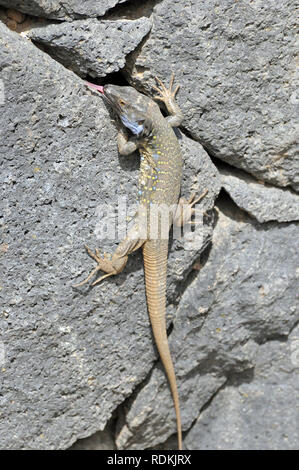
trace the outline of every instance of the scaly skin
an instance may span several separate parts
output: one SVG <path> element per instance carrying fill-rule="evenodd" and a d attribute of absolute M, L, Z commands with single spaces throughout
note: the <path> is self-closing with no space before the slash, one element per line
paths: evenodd
<path fill-rule="evenodd" d="M 180 125 L 183 118 L 182 114 L 174 99 L 178 86 L 173 92 L 173 75 L 168 90 L 158 78 L 159 87 L 154 87 L 159 94 L 154 98 L 164 102 L 170 115 L 164 118 L 157 104 L 149 98 L 130 87 L 121 87 L 110 85 L 103 87 L 95 86 L 116 112 L 125 126 L 129 128 L 134 137 L 129 139 L 123 128 L 119 129 L 118 140 L 119 152 L 125 156 L 139 148 L 141 156 L 140 175 L 138 188 L 140 203 L 134 226 L 128 234 L 125 240 L 120 243 L 112 257 L 105 255 L 102 259 L 97 249 L 95 254 L 87 248 L 88 253 L 93 257 L 98 264 L 85 281 L 81 282 L 78 286 L 88 282 L 95 273 L 100 270 L 107 273 L 95 281 L 93 285 L 110 276 L 121 272 L 125 267 L 129 254 L 142 246 L 143 252 L 147 303 L 150 320 L 157 348 L 168 378 L 176 412 L 178 440 L 178 448 L 182 450 L 182 435 L 179 400 L 175 374 L 168 343 L 166 328 L 166 284 L 169 229 L 172 223 L 182 224 L 186 222 L 194 210 L 190 208 L 201 198 L 195 201 L 193 196 L 189 201 L 189 211 L 184 214 L 181 210 L 182 203 L 187 203 L 182 198 L 178 204 L 182 174 L 182 157 L 180 147 L 172 127 Z M 166 229 L 164 233 L 162 227 L 154 223 L 150 216 L 154 208 L 161 208 L 161 204 L 167 208 L 174 206 L 174 210 L 166 217 Z"/>

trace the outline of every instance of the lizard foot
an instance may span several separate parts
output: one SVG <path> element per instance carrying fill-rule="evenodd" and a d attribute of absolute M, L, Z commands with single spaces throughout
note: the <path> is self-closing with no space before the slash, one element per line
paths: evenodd
<path fill-rule="evenodd" d="M 98 283 L 104 279 L 110 276 L 117 274 L 118 272 L 113 265 L 112 261 L 111 260 L 105 252 L 103 257 L 100 256 L 100 253 L 98 249 L 96 249 L 94 254 L 89 248 L 90 247 L 85 246 L 87 252 L 98 264 L 88 276 L 86 279 L 81 282 L 77 284 L 73 285 L 73 287 L 77 287 L 81 286 L 85 284 L 100 270 L 105 272 L 106 274 L 99 278 L 99 279 L 92 283 L 92 285 L 94 285 Z"/>
<path fill-rule="evenodd" d="M 168 107 L 170 103 L 171 103 L 175 100 L 175 96 L 181 85 L 177 85 L 173 91 L 174 74 L 173 72 L 170 81 L 169 88 L 166 88 L 166 87 L 160 79 L 156 76 L 155 77 L 156 80 L 160 87 L 154 86 L 153 87 L 158 93 L 154 98 L 155 100 L 159 100 L 165 103 L 166 106 Z"/>
<path fill-rule="evenodd" d="M 187 201 L 183 198 L 180 198 L 175 215 L 174 216 L 173 223 L 178 227 L 182 226 L 186 224 L 194 224 L 194 222 L 190 220 L 195 213 L 197 211 L 194 209 L 194 205 L 204 198 L 208 192 L 208 190 L 205 190 L 196 200 L 195 198 L 196 194 L 194 192 L 191 196 Z"/>

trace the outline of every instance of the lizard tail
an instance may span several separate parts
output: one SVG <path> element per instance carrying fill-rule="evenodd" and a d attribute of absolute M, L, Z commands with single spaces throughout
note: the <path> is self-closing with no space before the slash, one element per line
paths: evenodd
<path fill-rule="evenodd" d="M 168 379 L 175 409 L 177 425 L 178 445 L 178 449 L 182 451 L 182 436 L 180 410 L 179 399 L 174 368 L 170 353 L 168 342 L 166 327 L 166 281 L 168 242 L 159 240 L 159 249 L 153 241 L 146 242 L 143 247 L 145 278 L 147 302 L 150 320 L 157 348 Z"/>

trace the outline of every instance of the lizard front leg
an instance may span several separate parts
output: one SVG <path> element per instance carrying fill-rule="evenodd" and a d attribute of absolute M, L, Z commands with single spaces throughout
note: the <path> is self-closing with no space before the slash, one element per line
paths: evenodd
<path fill-rule="evenodd" d="M 119 129 L 118 136 L 117 135 L 118 150 L 121 155 L 128 155 L 136 151 L 138 147 L 137 142 L 133 139 L 128 139 L 126 132 L 122 129 Z"/>
<path fill-rule="evenodd" d="M 159 93 L 153 99 L 163 101 L 166 106 L 167 110 L 170 115 L 166 119 L 171 126 L 172 127 L 178 127 L 182 122 L 184 117 L 182 112 L 178 105 L 175 101 L 175 96 L 181 85 L 177 85 L 173 91 L 174 73 L 172 73 L 169 88 L 166 88 L 162 81 L 158 77 L 154 77 L 159 84 L 161 88 L 154 86 L 152 87 Z"/>

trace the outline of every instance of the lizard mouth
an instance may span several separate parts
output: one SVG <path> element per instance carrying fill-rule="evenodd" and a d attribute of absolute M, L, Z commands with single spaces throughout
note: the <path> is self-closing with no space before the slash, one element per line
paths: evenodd
<path fill-rule="evenodd" d="M 115 107 L 115 103 L 113 99 L 109 93 L 107 87 L 107 85 L 103 86 L 94 84 L 86 81 L 85 84 L 90 87 L 94 89 L 100 93 L 103 99 L 104 98 L 111 106 Z"/>
<path fill-rule="evenodd" d="M 90 87 L 94 89 L 100 93 L 102 98 L 112 107 L 117 114 L 121 116 L 122 114 L 122 110 L 119 105 L 118 102 L 113 93 L 113 85 L 112 87 L 112 91 L 110 85 L 105 85 L 103 86 L 94 84 L 86 81 L 85 84 Z"/>

